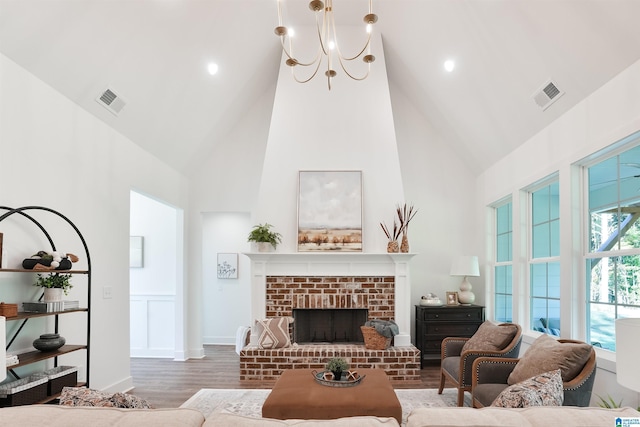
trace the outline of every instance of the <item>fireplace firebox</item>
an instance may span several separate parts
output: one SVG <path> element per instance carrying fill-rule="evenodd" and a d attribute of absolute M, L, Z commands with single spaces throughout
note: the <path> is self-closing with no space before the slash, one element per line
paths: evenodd
<path fill-rule="evenodd" d="M 363 343 L 364 341 L 360 328 L 368 319 L 368 309 L 294 309 L 293 312 L 294 323 L 293 328 L 293 334 L 294 342 L 301 344 L 308 343 Z"/>

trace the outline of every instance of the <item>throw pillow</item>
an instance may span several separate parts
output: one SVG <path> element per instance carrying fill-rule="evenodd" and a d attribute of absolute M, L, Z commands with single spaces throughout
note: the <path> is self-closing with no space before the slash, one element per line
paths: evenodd
<path fill-rule="evenodd" d="M 517 332 L 517 326 L 513 324 L 503 324 L 497 325 L 489 321 L 485 321 L 480 326 L 473 336 L 464 344 L 462 351 L 499 351 L 504 349 L 513 339 Z"/>
<path fill-rule="evenodd" d="M 560 368 L 563 382 L 571 381 L 581 370 L 590 357 L 592 349 L 591 345 L 584 343 L 572 343 L 560 342 L 547 335 L 542 335 L 533 342 L 531 346 L 520 359 L 509 376 L 507 382 L 510 385 L 523 381 L 536 375 Z"/>
<path fill-rule="evenodd" d="M 292 317 L 277 317 L 256 321 L 256 329 L 258 336 L 258 344 L 260 348 L 269 349 L 288 347 L 291 346 L 291 342 L 289 330 L 289 325 L 292 321 Z"/>
<path fill-rule="evenodd" d="M 532 406 L 562 406 L 564 399 L 564 394 L 561 373 L 560 369 L 543 373 L 516 384 L 507 387 L 494 401 L 491 406 L 510 408 L 524 408 Z"/>
<path fill-rule="evenodd" d="M 83 387 L 63 387 L 59 400 L 59 404 L 66 406 L 85 406 L 108 407 L 116 407 L 115 403 L 111 400 L 112 394 L 99 391 Z"/>
<path fill-rule="evenodd" d="M 133 395 L 124 393 L 107 393 L 96 390 L 83 387 L 64 387 L 59 398 L 59 404 L 66 406 L 85 406 L 104 407 L 127 408 L 135 408 L 152 409 L 153 407 L 150 403 L 145 400 Z"/>
<path fill-rule="evenodd" d="M 153 409 L 153 407 L 150 403 L 143 399 L 134 395 L 126 393 L 114 393 L 111 399 L 114 403 L 114 407 L 122 408 Z"/>

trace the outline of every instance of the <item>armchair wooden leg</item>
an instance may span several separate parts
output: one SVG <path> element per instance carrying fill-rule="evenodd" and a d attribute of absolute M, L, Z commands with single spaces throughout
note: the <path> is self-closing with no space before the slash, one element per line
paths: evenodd
<path fill-rule="evenodd" d="M 443 372 L 441 370 L 440 386 L 439 384 L 438 394 L 442 394 L 444 388 L 445 382 L 445 376 Z"/>
<path fill-rule="evenodd" d="M 464 406 L 464 389 L 460 388 L 458 390 L 458 397 L 457 406 L 460 407 Z"/>

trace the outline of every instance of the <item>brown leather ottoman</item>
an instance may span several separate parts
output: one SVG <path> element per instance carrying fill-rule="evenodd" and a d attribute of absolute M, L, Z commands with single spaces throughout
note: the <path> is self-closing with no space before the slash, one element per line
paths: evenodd
<path fill-rule="evenodd" d="M 262 416 L 266 418 L 285 419 L 333 419 L 352 416 L 365 416 L 394 417 L 400 424 L 402 421 L 402 407 L 383 369 L 357 369 L 359 375 L 366 375 L 358 385 L 351 387 L 333 387 L 322 385 L 315 381 L 311 370 L 303 369 L 297 370 L 285 370 L 277 381 L 264 403 L 262 409 Z"/>

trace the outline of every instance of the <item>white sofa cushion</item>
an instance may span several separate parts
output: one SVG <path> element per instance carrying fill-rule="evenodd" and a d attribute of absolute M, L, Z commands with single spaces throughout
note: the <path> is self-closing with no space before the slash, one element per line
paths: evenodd
<path fill-rule="evenodd" d="M 151 426 L 174 427 L 200 427 L 204 422 L 204 417 L 201 412 L 191 409 L 184 408 L 180 409 L 124 409 L 109 407 L 76 407 L 45 404 L 46 405 L 32 405 L 4 408 L 0 409 L 0 424 L 10 426 L 36 426 L 59 427 L 130 427 Z"/>
<path fill-rule="evenodd" d="M 287 426 L 304 427 L 399 427 L 398 421 L 394 418 L 385 418 L 369 416 L 362 416 L 346 417 L 330 420 L 298 420 L 294 419 L 286 420 L 282 420 L 267 418 L 255 418 L 242 416 L 234 414 L 220 413 L 216 413 L 209 417 L 204 424 L 205 427 L 232 426 L 237 427 L 283 427 Z"/>
<path fill-rule="evenodd" d="M 552 426 L 573 427 L 610 427 L 615 426 L 615 418 L 620 417 L 640 417 L 640 412 L 630 408 L 607 409 L 596 407 L 580 407 L 554 406 L 548 407 L 511 408 L 487 407 L 479 409 L 467 407 L 424 408 L 414 409 L 408 418 L 407 427 L 528 427 L 548 427 Z"/>

